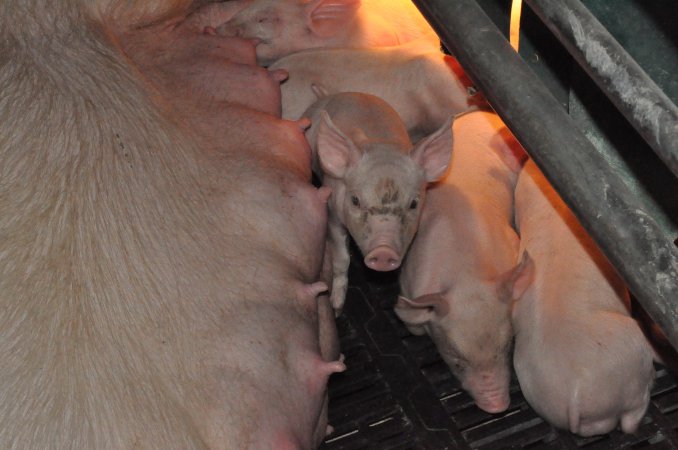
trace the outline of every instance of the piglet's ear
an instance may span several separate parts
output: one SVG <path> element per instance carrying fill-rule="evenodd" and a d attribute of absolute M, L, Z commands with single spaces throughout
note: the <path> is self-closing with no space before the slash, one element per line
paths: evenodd
<path fill-rule="evenodd" d="M 306 5 L 307 19 L 307 24 L 312 33 L 319 37 L 325 38 L 333 36 L 343 29 L 345 29 L 355 17 L 361 5 L 361 0 L 312 0 Z"/>
<path fill-rule="evenodd" d="M 522 254 L 520 262 L 512 269 L 500 276 L 499 285 L 501 292 L 501 297 L 508 301 L 517 300 L 521 298 L 527 289 L 534 280 L 535 272 L 535 267 L 534 262 L 526 250 Z"/>
<path fill-rule="evenodd" d="M 420 141 L 411 152 L 411 156 L 415 163 L 424 170 L 426 181 L 431 182 L 437 181 L 444 176 L 450 163 L 453 143 L 452 130 L 452 118 L 450 116 L 443 126 L 433 133 Z"/>
<path fill-rule="evenodd" d="M 347 169 L 358 161 L 361 156 L 361 152 L 350 139 L 340 130 L 334 124 L 326 111 L 321 111 L 320 122 L 318 126 L 317 141 L 316 145 L 318 154 L 318 158 L 322 169 L 325 174 L 335 178 L 343 178 Z"/>
<path fill-rule="evenodd" d="M 426 324 L 447 313 L 447 305 L 444 299 L 441 295 L 436 293 L 424 295 L 411 300 L 399 295 L 394 311 L 399 318 L 403 321 L 414 334 L 421 334 L 413 331 L 412 326 L 418 326 L 422 327 Z"/>
<path fill-rule="evenodd" d="M 502 126 L 498 131 L 496 135 L 490 140 L 490 145 L 509 169 L 515 173 L 519 173 L 528 158 L 528 156 L 525 150 L 506 126 Z"/>

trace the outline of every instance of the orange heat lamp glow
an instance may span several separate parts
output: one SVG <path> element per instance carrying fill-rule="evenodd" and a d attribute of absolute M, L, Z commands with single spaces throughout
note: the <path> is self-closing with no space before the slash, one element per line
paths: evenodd
<path fill-rule="evenodd" d="M 509 34 L 509 40 L 511 45 L 516 52 L 518 52 L 519 46 L 520 20 L 522 8 L 522 0 L 512 0 L 511 13 L 510 25 Z"/>

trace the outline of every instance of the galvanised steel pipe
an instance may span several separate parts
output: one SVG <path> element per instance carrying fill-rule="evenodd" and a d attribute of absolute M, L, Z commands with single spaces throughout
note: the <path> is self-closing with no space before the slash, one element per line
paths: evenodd
<path fill-rule="evenodd" d="M 525 0 L 531 8 L 558 39 L 568 51 L 674 174 L 678 177 L 678 108 L 584 5 L 578 0 Z"/>
<path fill-rule="evenodd" d="M 622 276 L 644 309 L 663 330 L 674 348 L 678 349 L 678 250 L 645 206 L 625 184 L 621 175 L 610 168 L 602 154 L 591 144 L 554 97 L 512 48 L 501 33 L 474 0 L 413 0 L 438 33 L 446 47 L 457 57 L 467 73 L 503 119 Z"/>

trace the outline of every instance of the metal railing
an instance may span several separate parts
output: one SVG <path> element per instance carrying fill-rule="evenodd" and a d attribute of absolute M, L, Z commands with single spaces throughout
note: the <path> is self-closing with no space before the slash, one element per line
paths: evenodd
<path fill-rule="evenodd" d="M 622 167 L 612 171 L 604 154 L 593 146 L 550 92 L 516 52 L 475 0 L 413 0 L 438 33 L 445 46 L 451 51 L 553 185 L 622 276 L 643 308 L 665 333 L 674 348 L 678 349 L 678 249 L 669 233 L 655 217 L 655 212 L 639 193 L 631 190 L 624 180 L 636 176 Z M 578 0 L 526 0 L 578 62 L 612 100 L 675 175 L 678 171 L 678 116 L 676 108 L 632 60 Z M 605 50 L 595 54 L 592 49 Z"/>

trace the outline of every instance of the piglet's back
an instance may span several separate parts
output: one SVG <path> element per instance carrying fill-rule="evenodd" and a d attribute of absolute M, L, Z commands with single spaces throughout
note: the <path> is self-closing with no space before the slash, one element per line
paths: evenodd
<path fill-rule="evenodd" d="M 623 432 L 634 432 L 646 410 L 654 377 L 653 352 L 637 324 L 629 315 L 627 308 L 628 294 L 620 278 L 533 162 L 529 161 L 520 175 L 516 191 L 516 221 L 521 237 L 521 249 L 529 253 L 534 262 L 534 279 L 514 308 L 513 321 L 516 334 L 514 364 L 524 395 L 532 407 L 550 422 L 557 426 L 585 436 L 609 432 L 620 422 Z"/>

